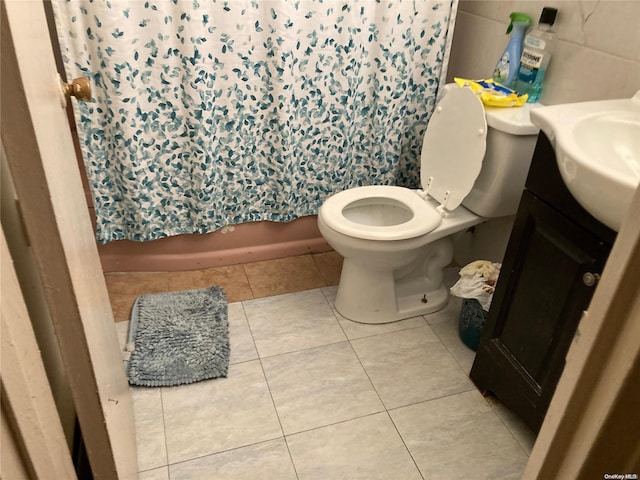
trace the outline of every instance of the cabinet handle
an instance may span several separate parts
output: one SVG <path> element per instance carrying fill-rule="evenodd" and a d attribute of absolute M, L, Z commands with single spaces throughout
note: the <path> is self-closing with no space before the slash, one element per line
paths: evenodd
<path fill-rule="evenodd" d="M 590 287 L 595 285 L 599 280 L 600 278 L 600 274 L 587 272 L 588 273 L 584 273 L 583 278 L 583 282 L 585 285 Z"/>

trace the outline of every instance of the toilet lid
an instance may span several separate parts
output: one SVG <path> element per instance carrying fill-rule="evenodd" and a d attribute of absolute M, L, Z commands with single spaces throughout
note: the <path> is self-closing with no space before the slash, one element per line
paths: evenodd
<path fill-rule="evenodd" d="M 471 190 L 480 172 L 486 148 L 487 124 L 483 106 L 479 98 L 468 88 L 456 88 L 446 94 L 436 107 L 428 125 L 424 138 L 421 157 L 421 177 L 422 188 L 449 211 L 458 207 Z"/>

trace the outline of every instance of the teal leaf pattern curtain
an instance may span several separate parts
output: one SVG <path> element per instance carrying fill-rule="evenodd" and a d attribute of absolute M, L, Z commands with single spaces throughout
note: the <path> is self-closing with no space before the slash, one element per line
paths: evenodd
<path fill-rule="evenodd" d="M 53 1 L 59 40 L 67 77 L 89 76 L 93 85 L 93 102 L 73 104 L 84 162 L 90 182 L 97 220 L 97 239 L 102 243 L 120 239 L 146 241 L 179 234 L 212 232 L 227 225 L 263 220 L 285 222 L 316 213 L 325 198 L 341 190 L 359 185 L 392 184 L 414 187 L 419 183 L 420 143 L 445 75 L 458 0 L 375 1 L 371 0 L 223 1 L 190 0 L 134 1 Z"/>

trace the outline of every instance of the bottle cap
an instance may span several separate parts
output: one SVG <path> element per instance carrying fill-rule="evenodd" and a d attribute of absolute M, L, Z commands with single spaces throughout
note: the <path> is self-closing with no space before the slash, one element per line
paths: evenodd
<path fill-rule="evenodd" d="M 556 8 L 548 7 L 544 7 L 540 16 L 539 24 L 547 24 L 551 26 L 555 23 L 556 18 L 558 10 Z"/>
<path fill-rule="evenodd" d="M 512 12 L 510 15 L 510 19 L 511 21 L 506 32 L 508 35 L 512 31 L 513 23 L 519 23 L 529 25 L 533 22 L 527 14 L 519 12 Z"/>

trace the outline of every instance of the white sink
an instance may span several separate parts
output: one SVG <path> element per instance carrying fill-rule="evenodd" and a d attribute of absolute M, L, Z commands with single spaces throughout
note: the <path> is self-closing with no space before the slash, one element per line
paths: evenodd
<path fill-rule="evenodd" d="M 631 99 L 598 101 L 541 107 L 530 111 L 531 121 L 547 135 L 554 147 L 560 172 L 568 189 L 581 206 L 597 219 L 615 231 L 619 231 L 630 205 L 634 193 L 640 183 L 640 90 Z"/>

